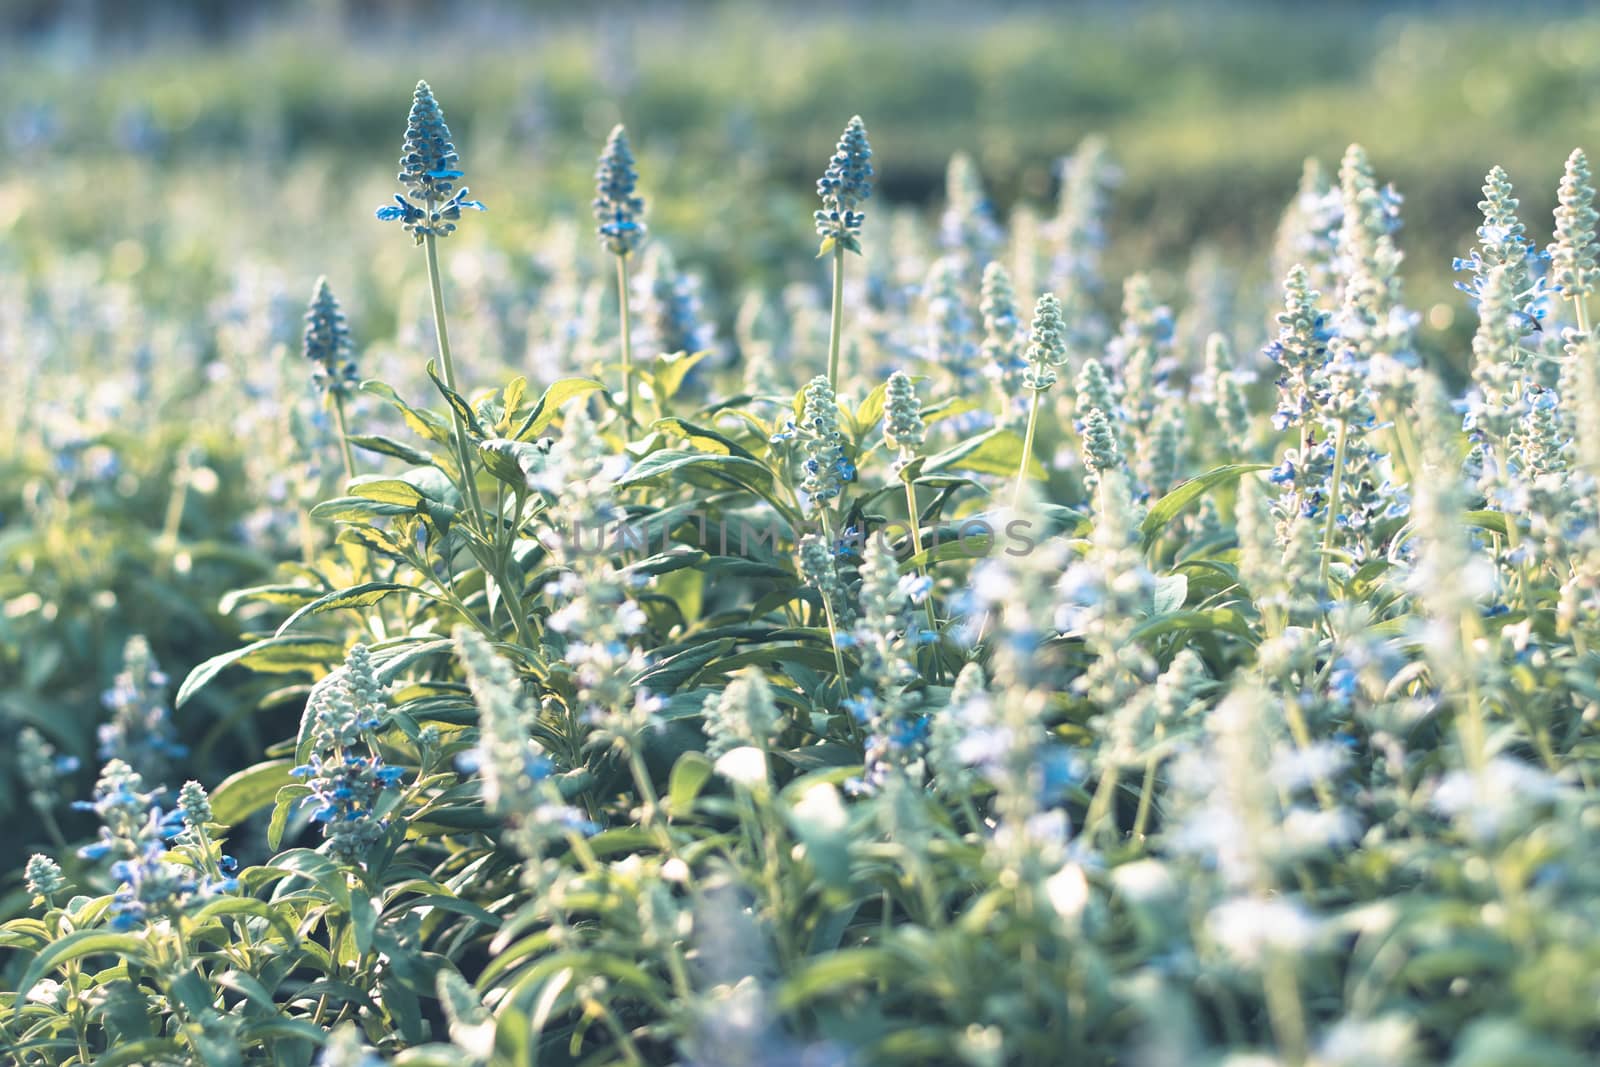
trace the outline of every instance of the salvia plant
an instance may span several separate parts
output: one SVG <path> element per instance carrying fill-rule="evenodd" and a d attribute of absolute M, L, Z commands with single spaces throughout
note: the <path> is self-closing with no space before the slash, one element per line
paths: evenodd
<path fill-rule="evenodd" d="M 104 551 L 78 502 L 132 499 L 161 517 L 148 543 L 117 548 L 206 603 L 151 597 L 165 615 L 76 683 L 99 718 L 81 731 L 49 705 L 19 708 L 14 781 L 25 841 L 0 899 L 0 1060 L 21 1065 L 1006 1064 L 1563 1067 L 1599 1057 L 1600 849 L 1600 342 L 1590 333 L 1598 220 L 1587 158 L 1575 151 L 1554 194 L 1554 243 L 1534 245 L 1530 195 L 1497 166 L 1483 181 L 1478 232 L 1461 239 L 1459 382 L 1425 369 L 1425 336 L 1401 286 L 1401 200 L 1358 145 L 1334 168 L 1308 163 L 1270 252 L 1271 290 L 1215 250 L 1115 278 L 1105 259 L 1116 173 L 1103 139 L 1086 138 L 1063 166 L 1055 203 L 998 211 L 974 153 L 954 157 L 937 218 L 890 206 L 865 219 L 876 163 L 860 118 L 850 120 L 817 187 L 821 264 L 802 245 L 784 282 L 674 261 L 667 247 L 695 248 L 663 191 L 646 228 L 634 150 L 620 125 L 604 144 L 589 222 L 462 233 L 466 172 L 434 91 L 418 83 L 404 134 L 398 195 L 380 211 L 422 250 L 340 290 L 394 310 L 395 329 L 347 316 L 328 284 L 254 263 L 193 338 L 73 280 L 0 304 L 5 343 L 82 315 L 82 353 L 128 373 L 115 395 L 40 397 L 27 434 L 55 451 L 24 503 L 93 578 Z M 234 467 L 218 441 L 171 448 L 153 495 L 116 432 L 133 405 L 190 385 L 151 353 L 206 351 L 206 372 L 238 402 Z M 342 278 L 342 221 L 324 218 L 296 247 Z M 273 554 L 231 592 L 203 584 L 244 547 Z M 190 638 L 216 653 L 178 681 L 163 674 Z M 241 739 L 252 763 L 225 776 L 218 738 Z M 746 228 L 765 205 L 719 205 Z M 116 604 L 85 592 L 85 620 Z"/>

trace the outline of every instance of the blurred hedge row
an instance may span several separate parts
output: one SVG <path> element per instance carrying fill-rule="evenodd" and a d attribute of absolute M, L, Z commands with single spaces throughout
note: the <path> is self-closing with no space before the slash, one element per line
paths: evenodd
<path fill-rule="evenodd" d="M 1051 197 L 1053 161 L 1088 131 L 1106 132 L 1123 165 L 1117 262 L 1162 264 L 1203 239 L 1249 250 L 1254 265 L 1307 154 L 1333 162 L 1348 140 L 1363 140 L 1381 171 L 1405 192 L 1414 303 L 1448 299 L 1448 257 L 1470 238 L 1479 178 L 1493 161 L 1509 167 L 1536 233 L 1544 227 L 1565 152 L 1593 138 L 1600 116 L 1588 105 L 1600 87 L 1600 20 L 1570 14 L 1419 9 L 1252 7 L 990 9 L 899 5 L 870 14 L 691 4 L 540 14 L 542 6 L 425 20 L 302 14 L 216 46 L 185 38 L 117 55 L 71 43 L 70 35 L 6 58 L 0 80 L 7 135 L 28 159 L 137 155 L 171 168 L 250 158 L 269 168 L 326 153 L 334 173 L 368 173 L 394 150 L 407 91 L 418 74 L 434 81 L 486 187 L 492 181 L 503 204 L 508 186 L 532 211 L 582 210 L 592 154 L 611 122 L 625 117 L 643 151 L 650 186 L 663 200 L 689 194 L 701 212 L 717 215 L 771 188 L 803 198 L 842 118 L 858 111 L 868 119 L 889 198 L 936 199 L 944 160 L 957 148 L 977 155 L 999 203 Z"/>

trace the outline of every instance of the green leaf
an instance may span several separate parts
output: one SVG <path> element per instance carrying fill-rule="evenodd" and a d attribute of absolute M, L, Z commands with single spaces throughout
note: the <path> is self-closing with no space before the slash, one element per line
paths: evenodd
<path fill-rule="evenodd" d="M 324 891 L 327 899 L 341 906 L 347 914 L 351 914 L 351 891 L 343 868 L 334 860 L 317 852 L 302 848 L 288 851 L 274 858 L 271 865 L 274 869 L 291 873 L 310 880 Z"/>
<path fill-rule="evenodd" d="M 282 839 L 287 827 L 287 821 L 294 806 L 298 801 L 311 794 L 312 790 L 306 785 L 295 783 L 282 786 L 278 791 L 275 797 L 273 810 L 268 824 L 267 842 L 271 850 L 276 851 L 281 845 Z"/>
<path fill-rule="evenodd" d="M 386 531 L 362 522 L 348 522 L 340 530 L 336 539 L 337 543 L 351 543 L 358 544 L 370 550 L 398 560 L 404 560 L 407 556 L 407 549 L 397 538 Z"/>
<path fill-rule="evenodd" d="M 350 909 L 351 928 L 359 956 L 364 956 L 371 951 L 374 932 L 377 926 L 378 916 L 373 899 L 360 890 L 350 893 Z"/>
<path fill-rule="evenodd" d="M 197 921 L 224 916 L 246 916 L 263 920 L 283 937 L 286 945 L 292 947 L 296 945 L 299 935 L 295 927 L 281 910 L 263 901 L 249 897 L 228 895 L 213 898 L 195 911 L 192 917 Z"/>
<path fill-rule="evenodd" d="M 1017 475 L 1022 459 L 1023 439 L 1013 429 L 998 427 L 979 434 L 927 459 L 922 470 L 929 473 L 941 470 L 966 470 L 1006 477 Z M 1043 480 L 1048 477 L 1047 472 L 1035 457 L 1029 457 L 1027 473 L 1031 479 Z"/>
<path fill-rule="evenodd" d="M 234 665 L 248 666 L 260 672 L 275 673 L 309 669 L 343 658 L 345 650 L 342 642 L 316 635 L 283 635 L 264 639 L 243 647 L 208 659 L 193 669 L 181 685 L 174 702 L 175 707 L 181 707 L 225 669 Z"/>
<path fill-rule="evenodd" d="M 1132 640 L 1142 640 L 1177 632 L 1222 632 L 1238 637 L 1252 644 L 1258 643 L 1259 639 L 1244 616 L 1233 608 L 1214 608 L 1204 610 L 1182 609 L 1154 616 L 1134 629 Z"/>
<path fill-rule="evenodd" d="M 773 755 L 784 760 L 801 771 L 814 771 L 859 766 L 862 761 L 861 752 L 853 746 L 836 742 L 823 742 L 801 748 L 775 751 Z"/>
<path fill-rule="evenodd" d="M 365 522 L 373 518 L 410 514 L 415 507 L 373 501 L 353 496 L 346 496 L 320 502 L 311 508 L 309 513 L 314 519 L 336 522 Z"/>
<path fill-rule="evenodd" d="M 459 418 L 470 436 L 476 439 L 483 439 L 486 435 L 476 413 L 463 396 L 448 385 L 438 376 L 435 361 L 429 360 L 425 368 L 426 372 L 440 393 Z"/>
<path fill-rule="evenodd" d="M 741 445 L 716 430 L 701 426 L 675 416 L 656 420 L 653 426 L 686 439 L 700 451 L 725 455 L 733 455 L 748 459 L 755 460 L 755 456 Z"/>
<path fill-rule="evenodd" d="M 512 435 L 513 439 L 525 441 L 540 434 L 551 425 L 559 413 L 560 408 L 573 399 L 591 392 L 604 389 L 604 385 L 593 378 L 574 378 L 558 379 L 548 387 L 530 412 Z"/>
<path fill-rule="evenodd" d="M 656 554 L 629 564 L 626 569 L 630 574 L 642 576 L 659 576 L 687 568 L 696 567 L 704 563 L 710 558 L 704 550 L 682 546 L 678 546 L 667 551 Z"/>
<path fill-rule="evenodd" d="M 1464 517 L 1468 525 L 1486 530 L 1504 536 L 1507 531 L 1506 516 L 1501 512 L 1493 510 L 1468 511 Z"/>
<path fill-rule="evenodd" d="M 119 1043 L 112 1049 L 103 1054 L 96 1055 L 93 1062 L 98 1067 L 141 1067 L 146 1064 L 154 1064 L 170 1062 L 183 1062 L 187 1059 L 183 1047 L 174 1040 L 165 1038 L 147 1038 L 127 1043 Z"/>
<path fill-rule="evenodd" d="M 392 682 L 405 670 L 420 659 L 452 649 L 454 645 L 449 637 L 436 637 L 428 635 L 416 635 L 391 640 L 370 648 L 377 678 L 382 682 Z"/>
<path fill-rule="evenodd" d="M 740 481 L 755 477 L 763 484 L 771 484 L 773 472 L 762 462 L 742 456 L 683 450 L 663 449 L 647 456 L 622 475 L 615 483 L 615 489 L 627 488 L 674 476 L 681 477 L 686 472 L 698 470 L 727 472 Z"/>
<path fill-rule="evenodd" d="M 694 801 L 713 772 L 713 763 L 704 753 L 690 751 L 683 754 L 674 765 L 670 774 L 668 791 L 670 810 L 676 816 L 688 815 L 692 810 Z"/>
<path fill-rule="evenodd" d="M 656 693 L 668 693 L 687 682 L 711 661 L 724 654 L 734 647 L 735 642 L 729 638 L 694 645 L 685 650 L 656 661 L 636 679 L 635 684 Z"/>
<path fill-rule="evenodd" d="M 351 444 L 366 451 L 397 458 L 416 466 L 433 463 L 433 457 L 428 453 L 383 435 L 352 435 L 348 439 Z"/>
<path fill-rule="evenodd" d="M 14 1003 L 20 1006 L 25 1002 L 27 993 L 46 975 L 67 963 L 97 954 L 112 954 L 128 962 L 148 963 L 148 947 L 145 940 L 138 935 L 94 930 L 82 930 L 70 934 L 52 943 L 38 954 L 25 972 L 13 995 Z"/>
<path fill-rule="evenodd" d="M 303 618 L 333 610 L 370 606 L 381 601 L 394 592 L 411 592 L 426 596 L 430 595 L 415 587 L 400 583 L 378 581 L 365 583 L 361 585 L 329 593 L 296 610 L 280 625 L 276 633 L 281 636 Z"/>
<path fill-rule="evenodd" d="M 230 591 L 218 601 L 218 612 L 228 616 L 243 602 L 258 602 L 278 605 L 301 604 L 314 599 L 324 591 L 318 588 L 295 585 L 278 584 L 257 586 Z"/>
<path fill-rule="evenodd" d="M 884 417 L 887 389 L 887 381 L 880 383 L 872 389 L 853 414 L 853 419 L 859 433 L 863 436 Z"/>
<path fill-rule="evenodd" d="M 1158 577 L 1154 593 L 1154 614 L 1161 615 L 1181 609 L 1188 597 L 1188 577 L 1181 573 L 1177 573 Z"/>
<path fill-rule="evenodd" d="M 840 949 L 799 965 L 791 977 L 781 985 L 777 998 L 777 1006 L 784 1012 L 794 1011 L 816 1000 L 832 996 L 842 997 L 850 991 L 875 980 L 880 973 L 885 973 L 889 957 L 882 948 L 869 947 Z"/>
<path fill-rule="evenodd" d="M 389 504 L 408 509 L 414 509 L 425 502 L 425 496 L 417 487 L 408 482 L 399 479 L 371 476 L 364 478 L 359 478 L 350 484 L 350 494 L 355 497 L 380 503 Z"/>
<path fill-rule="evenodd" d="M 499 402 L 503 414 L 507 417 L 521 406 L 528 384 L 526 377 L 520 375 L 513 378 L 501 391 Z"/>
<path fill-rule="evenodd" d="M 514 487 L 526 489 L 529 476 L 542 470 L 549 450 L 537 442 L 523 441 L 507 438 L 493 438 L 479 442 L 478 448 L 480 457 L 491 475 Z"/>
<path fill-rule="evenodd" d="M 1234 481 L 1246 474 L 1269 468 L 1268 464 L 1250 463 L 1224 465 L 1181 483 L 1153 505 L 1141 527 L 1144 547 L 1147 551 L 1168 524 L 1204 494 L 1217 487 Z"/>
<path fill-rule="evenodd" d="M 294 782 L 288 772 L 295 765 L 291 759 L 280 759 L 261 763 L 237 772 L 222 781 L 211 793 L 213 816 L 217 822 L 229 826 L 237 825 L 255 813 L 271 804 L 281 787 Z"/>
<path fill-rule="evenodd" d="M 979 400 L 962 397 L 952 397 L 924 407 L 922 411 L 925 424 L 931 426 L 937 422 L 982 409 L 985 405 Z"/>
<path fill-rule="evenodd" d="M 274 1042 L 292 1040 L 303 1040 L 320 1044 L 326 1039 L 327 1031 L 323 1028 L 312 1024 L 309 1020 L 284 1018 L 252 1019 L 241 1026 L 239 1036 L 242 1041 L 253 1042 L 270 1038 Z M 279 1052 L 281 1047 L 273 1044 L 273 1052 Z"/>
<path fill-rule="evenodd" d="M 370 380 L 361 384 L 362 391 L 384 399 L 398 410 L 411 430 L 421 436 L 439 443 L 448 443 L 451 434 L 449 424 L 433 412 L 414 408 L 400 397 L 391 386 L 379 381 Z"/>
<path fill-rule="evenodd" d="M 647 374 L 657 399 L 665 406 L 664 402 L 673 398 L 678 394 L 687 375 L 694 366 L 712 354 L 708 349 L 691 353 L 679 352 L 659 357 Z"/>

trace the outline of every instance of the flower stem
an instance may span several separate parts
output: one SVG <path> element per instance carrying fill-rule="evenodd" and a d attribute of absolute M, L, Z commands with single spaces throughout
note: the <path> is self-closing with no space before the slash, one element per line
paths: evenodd
<path fill-rule="evenodd" d="M 506 567 L 490 564 L 496 554 L 496 542 L 500 534 L 501 516 L 497 513 L 493 525 L 487 523 L 476 480 L 476 467 L 466 425 L 452 403 L 451 412 L 463 487 L 473 520 L 487 545 L 486 557 L 479 560 L 498 585 L 511 613 L 519 641 L 529 648 L 533 643 L 522 601 L 520 586 L 508 580 Z M 437 342 L 445 383 L 451 391 L 459 393 L 450 349 L 435 235 L 425 235 L 425 250 L 430 281 Z M 508 536 L 515 537 L 514 529 Z"/>
<path fill-rule="evenodd" d="M 633 365 L 629 303 L 627 258 L 625 254 L 616 257 L 620 323 L 622 392 L 623 415 L 630 426 L 636 426 L 633 408 Z"/>
<path fill-rule="evenodd" d="M 1084 818 L 1083 838 L 1093 841 L 1100 824 L 1111 812 L 1120 776 L 1117 766 L 1111 766 L 1103 773 Z M 1119 831 L 1113 819 L 1112 831 L 1114 836 Z"/>
<path fill-rule="evenodd" d="M 1012 509 L 1015 510 L 1020 507 L 1023 487 L 1026 479 L 1029 460 L 1032 454 L 1043 390 L 1034 388 L 1025 435 L 1024 443 L 1012 500 Z"/>
<path fill-rule="evenodd" d="M 843 272 L 844 250 L 841 245 L 835 244 L 834 249 L 832 301 L 828 368 L 828 379 L 830 387 L 837 394 L 839 387 L 839 369 L 842 329 L 843 307 Z"/>
<path fill-rule="evenodd" d="M 836 671 L 842 688 L 846 678 L 846 670 L 838 642 L 838 628 L 832 604 L 824 591 L 822 597 L 824 612 L 831 640 L 831 646 L 836 666 Z"/>
<path fill-rule="evenodd" d="M 333 394 L 333 403 L 336 422 L 347 480 L 353 480 L 356 475 L 355 462 L 352 447 L 349 440 L 349 434 L 343 395 L 335 390 Z"/>
<path fill-rule="evenodd" d="M 1154 755 L 1147 757 L 1131 837 L 1136 844 L 1143 845 L 1152 809 L 1156 774 L 1158 769 L 1158 758 Z"/>
<path fill-rule="evenodd" d="M 920 559 L 924 551 L 920 531 L 920 517 L 913 485 L 909 480 L 904 483 L 908 512 L 908 523 L 914 554 Z M 927 621 L 934 640 L 932 661 L 935 683 L 938 684 L 940 675 L 940 660 L 937 643 L 940 633 L 933 605 L 931 584 L 924 600 Z M 931 578 L 929 562 L 925 560 L 918 563 L 916 570 L 919 575 L 925 578 Z"/>
<path fill-rule="evenodd" d="M 1348 423 L 1341 421 L 1337 431 L 1327 515 L 1325 520 L 1323 538 L 1323 552 L 1319 573 L 1319 583 L 1327 594 L 1331 557 L 1342 488 L 1343 469 L 1347 446 Z"/>
<path fill-rule="evenodd" d="M 187 453 L 181 456 L 173 472 L 171 487 L 159 542 L 162 555 L 162 566 L 170 571 L 175 562 L 183 514 L 185 509 L 190 478 L 190 466 Z"/>
<path fill-rule="evenodd" d="M 454 392 L 459 392 L 450 348 L 435 235 L 430 233 L 425 236 L 424 244 L 431 288 L 434 320 L 438 351 L 446 385 Z M 473 458 L 465 425 L 454 405 L 450 404 L 463 485 L 476 522 L 482 523 L 482 506 L 478 496 Z"/>

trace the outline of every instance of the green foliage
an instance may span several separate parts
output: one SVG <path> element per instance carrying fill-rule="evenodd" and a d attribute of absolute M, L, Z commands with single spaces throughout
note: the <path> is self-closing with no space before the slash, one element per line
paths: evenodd
<path fill-rule="evenodd" d="M 1173 316 L 1162 273 L 1133 277 L 1120 336 L 1099 328 L 1101 205 L 1084 185 L 1054 217 L 1038 195 L 1002 227 L 973 159 L 960 156 L 943 225 L 893 204 L 893 175 L 931 132 L 897 116 L 942 107 L 941 154 L 999 101 L 1034 143 L 1066 148 L 1056 110 L 1110 119 L 1163 100 L 1181 159 L 1219 93 L 1272 124 L 1271 96 L 1364 100 L 1336 78 L 1364 49 L 1251 56 L 1258 82 L 1219 68 L 1185 82 L 1173 16 L 1141 16 L 1127 51 L 1156 68 L 1142 85 L 1106 51 L 1098 15 L 1065 50 L 1028 14 L 988 29 L 952 55 L 926 48 L 939 26 L 859 42 L 815 26 L 752 103 L 759 124 L 791 120 L 783 149 L 814 163 L 863 92 L 887 189 L 858 226 L 865 143 L 833 236 L 851 245 L 849 289 L 811 256 L 803 186 L 743 204 L 652 188 L 650 239 L 714 248 L 730 215 L 747 226 L 704 290 L 708 306 L 741 309 L 732 342 L 661 352 L 625 330 L 627 275 L 582 227 L 533 223 L 514 192 L 567 164 L 556 151 L 529 178 L 503 140 L 517 76 L 494 49 L 443 90 L 494 211 L 441 247 L 445 216 L 411 227 L 417 246 L 352 213 L 245 219 L 262 237 L 226 299 L 197 301 L 228 255 L 182 214 L 184 176 L 84 273 L 65 246 L 104 219 L 67 205 L 56 250 L 7 205 L 41 195 L 36 175 L 0 188 L 0 219 L 19 239 L 1 252 L 0 326 L 40 340 L 0 418 L 23 447 L 0 463 L 3 719 L 20 727 L 0 901 L 0 1046 L 20 1064 L 1024 1063 L 1563 1064 L 1590 1060 L 1600 1023 L 1595 730 L 1600 711 L 1600 374 L 1582 292 L 1535 331 L 1506 327 L 1475 348 L 1468 437 L 1439 381 L 1413 366 L 1390 198 L 1353 148 L 1342 193 L 1297 208 L 1285 235 L 1325 237 L 1326 297 L 1294 284 L 1283 333 L 1257 361 L 1275 296 L 1200 257 Z M 315 82 L 278 96 L 287 142 L 302 147 L 372 121 L 376 177 L 399 111 L 352 90 L 373 57 L 326 71 L 266 40 L 246 58 Z M 635 144 L 702 125 L 749 55 L 681 86 L 661 55 L 641 65 Z M 202 62 L 189 107 L 155 93 L 156 129 L 229 154 L 245 141 L 237 86 Z M 357 388 L 318 389 L 298 345 L 301 284 L 267 276 L 327 270 L 346 300 L 325 362 L 374 374 Z M 458 190 L 424 107 L 405 164 L 425 209 Z M 561 126 L 599 77 L 556 38 L 539 77 Z M 175 779 L 142 782 L 121 758 L 157 738 Z M 632 155 L 614 146 L 610 221 L 632 212 Z M 1135 197 L 1173 173 L 1141 171 L 1143 133 L 1130 142 Z M 1379 59 L 1432 54 L 1402 26 Z M 150 203 L 154 170 L 105 195 Z M 1564 211 L 1587 220 L 1586 184 L 1567 182 Z M 1105 148 L 1092 141 L 1074 171 L 1092 185 Z M 67 805 L 111 755 L 89 809 Z M 320 166 L 309 151 L 282 165 L 300 178 Z M 1002 157 L 1016 135 L 1001 126 L 983 144 Z M 95 83 L 72 121 L 108 106 Z M 1030 339 L 1015 318 L 1044 291 Z"/>

